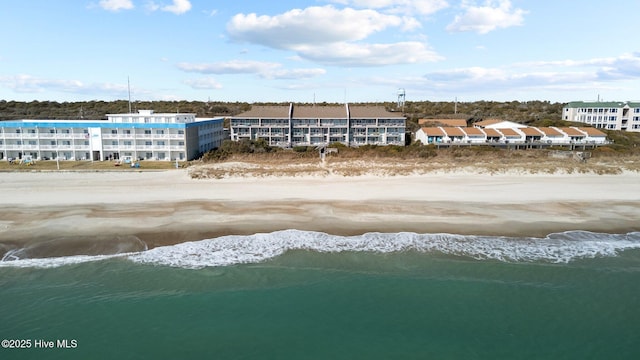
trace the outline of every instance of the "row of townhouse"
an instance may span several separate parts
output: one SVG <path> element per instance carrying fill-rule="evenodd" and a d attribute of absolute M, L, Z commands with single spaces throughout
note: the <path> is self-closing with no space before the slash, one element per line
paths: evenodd
<path fill-rule="evenodd" d="M 269 145 L 282 147 L 311 146 L 327 145 L 331 143 L 341 143 L 349 146 L 372 145 L 405 145 L 406 118 L 396 113 L 390 112 L 381 106 L 354 106 L 347 104 L 343 106 L 323 105 L 298 105 L 290 104 L 277 106 L 254 106 L 248 111 L 235 116 L 230 119 L 230 134 L 231 140 L 237 141 L 245 139 L 253 140 L 264 139 Z"/>
<path fill-rule="evenodd" d="M 523 127 L 501 128 L 461 127 L 423 127 L 416 132 L 416 139 L 424 144 L 457 143 L 477 144 L 498 143 L 509 143 L 513 144 L 526 143 L 538 143 L 558 145 L 579 144 L 607 144 L 606 134 L 594 128 L 582 127 Z"/>
<path fill-rule="evenodd" d="M 156 114 L 149 110 L 141 110 L 135 114 L 107 114 L 107 120 L 34 120 L 0 121 L 0 159 L 20 159 L 27 155 L 34 159 L 87 160 L 103 161 L 120 159 L 174 161 L 190 160 L 207 151 L 220 146 L 224 137 L 223 118 L 198 119 L 194 114 L 177 113 L 173 114 Z"/>
<path fill-rule="evenodd" d="M 640 132 L 640 102 L 592 102 L 577 101 L 568 103 L 563 109 L 562 119 L 568 121 L 584 123 L 596 128 L 601 129 Z"/>

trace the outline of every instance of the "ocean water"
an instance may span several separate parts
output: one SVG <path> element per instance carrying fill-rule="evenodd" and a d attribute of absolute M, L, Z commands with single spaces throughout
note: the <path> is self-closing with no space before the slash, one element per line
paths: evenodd
<path fill-rule="evenodd" d="M 640 233 L 618 234 L 575 232 L 552 234 L 544 238 L 521 238 L 401 233 L 341 237 L 321 233 L 290 230 L 250 236 L 230 236 L 110 256 L 81 256 L 35 259 L 25 258 L 28 249 L 12 251 L 0 262 L 0 337 L 3 341 L 0 359 L 200 359 L 640 359 Z"/>

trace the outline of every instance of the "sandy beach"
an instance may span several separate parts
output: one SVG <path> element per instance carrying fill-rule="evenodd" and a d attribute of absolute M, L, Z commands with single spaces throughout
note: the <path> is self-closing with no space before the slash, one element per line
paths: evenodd
<path fill-rule="evenodd" d="M 629 172 L 616 175 L 578 174 L 528 174 L 510 173 L 494 175 L 459 172 L 396 176 L 377 176 L 371 175 L 348 177 L 338 175 L 252 178 L 236 177 L 221 179 L 192 179 L 185 169 L 167 171 L 117 172 L 21 172 L 0 174 L 0 190 L 2 194 L 0 226 L 0 253 L 27 246 L 31 248 L 30 257 L 75 254 L 95 254 L 131 251 L 231 234 L 249 234 L 286 229 L 313 230 L 339 235 L 353 235 L 368 232 L 403 232 L 522 236 L 544 236 L 553 232 L 576 230 L 619 233 L 640 230 L 640 174 Z"/>

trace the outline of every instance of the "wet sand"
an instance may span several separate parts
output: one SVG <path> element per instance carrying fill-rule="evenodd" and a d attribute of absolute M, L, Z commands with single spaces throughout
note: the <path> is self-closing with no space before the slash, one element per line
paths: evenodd
<path fill-rule="evenodd" d="M 622 233 L 640 230 L 640 175 L 633 173 L 617 175 L 551 174 L 507 174 L 497 175 L 458 173 L 405 176 L 317 177 L 269 178 L 191 179 L 184 169 L 160 172 L 62 172 L 0 173 L 0 255 L 11 249 L 27 248 L 29 257 L 57 256 L 72 254 L 101 254 L 130 251 L 232 234 L 249 234 L 287 229 L 320 231 L 338 235 L 354 235 L 369 232 L 406 232 L 518 236 L 544 236 L 550 233 L 571 230 Z"/>

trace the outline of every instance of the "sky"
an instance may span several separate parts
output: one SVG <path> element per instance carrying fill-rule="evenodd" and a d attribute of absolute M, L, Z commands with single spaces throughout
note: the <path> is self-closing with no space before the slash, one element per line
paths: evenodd
<path fill-rule="evenodd" d="M 135 101 L 173 100 L 247 102 L 395 102 L 402 91 L 407 101 L 523 101 L 538 100 L 556 102 L 601 100 L 612 101 L 640 100 L 640 44 L 635 37 L 640 33 L 640 0 L 612 0 L 596 5 L 580 0 L 301 0 L 256 1 L 186 0 L 2 0 L 0 4 L 0 100 L 60 102 L 131 99 Z"/>

